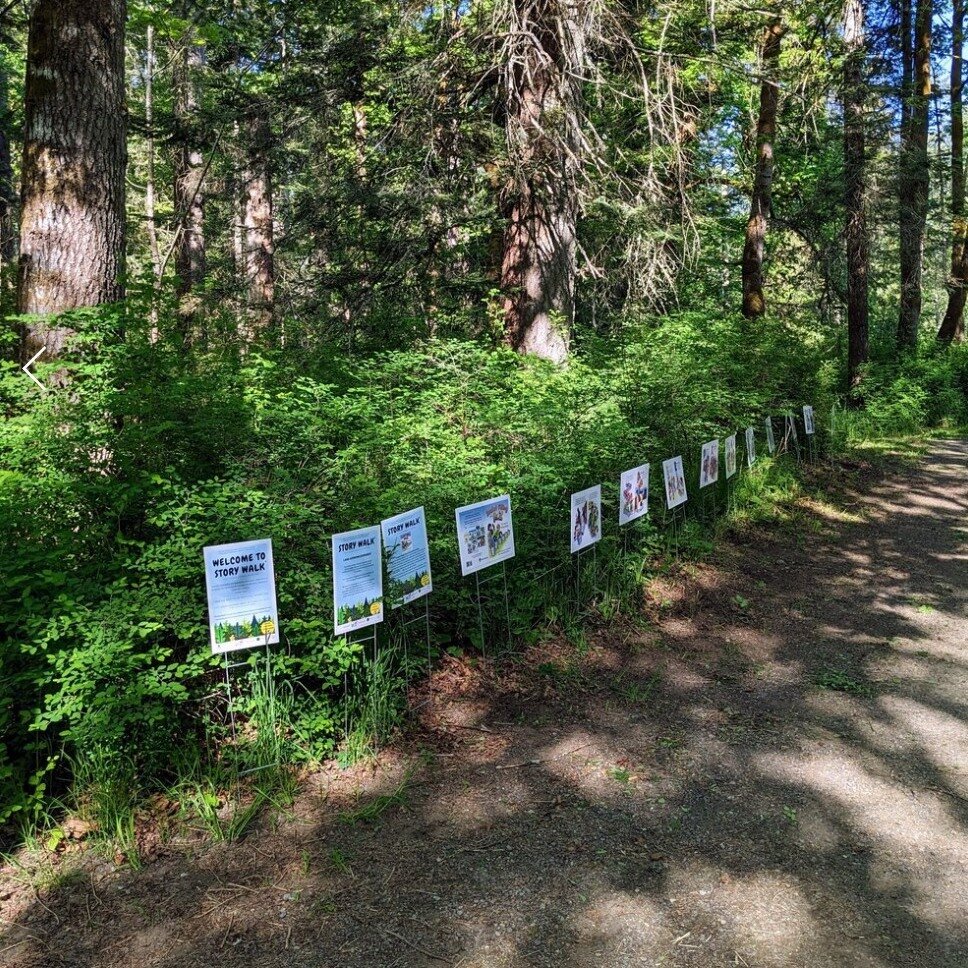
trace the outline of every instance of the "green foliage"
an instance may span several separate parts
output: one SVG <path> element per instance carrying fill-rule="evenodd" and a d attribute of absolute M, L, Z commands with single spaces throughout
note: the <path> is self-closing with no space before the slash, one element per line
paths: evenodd
<path fill-rule="evenodd" d="M 551 623 L 583 640 L 580 618 L 592 611 L 608 616 L 635 600 L 646 560 L 673 548 L 664 527 L 660 461 L 682 452 L 689 480 L 696 479 L 700 441 L 742 428 L 761 419 L 811 400 L 820 416 L 829 408 L 822 340 L 798 325 L 684 313 L 657 327 L 647 318 L 609 339 L 583 332 L 580 355 L 564 369 L 472 342 L 440 339 L 401 350 L 348 358 L 297 349 L 230 358 L 220 351 L 186 353 L 179 341 L 153 343 L 132 324 L 121 343 L 112 311 L 79 315 L 76 347 L 64 361 L 71 389 L 41 396 L 9 365 L 0 372 L 0 549 L 5 571 L 1 590 L 0 820 L 37 817 L 73 774 L 86 785 L 88 807 L 130 855 L 132 807 L 154 790 L 182 789 L 206 827 L 217 824 L 213 805 L 230 780 L 220 770 L 270 762 L 318 761 L 341 745 L 347 760 L 367 755 L 388 737 L 403 708 L 406 679 L 397 613 L 389 613 L 377 660 L 333 633 L 329 535 L 423 504 L 426 509 L 434 575 L 432 622 L 435 649 L 461 649 L 479 636 L 470 585 L 458 576 L 453 507 L 505 490 L 512 495 L 518 554 L 509 568 L 511 630 L 532 639 Z M 219 661 L 210 655 L 201 551 L 205 545 L 260 536 L 273 537 L 283 641 L 270 666 L 252 653 L 248 670 L 236 674 L 239 739 L 230 743 Z M 616 518 L 618 472 L 647 460 L 652 462 L 652 514 L 622 533 L 609 525 L 593 559 L 584 556 L 578 579 L 568 547 L 568 494 L 601 481 L 606 523 Z M 964 354 L 908 362 L 879 395 L 872 378 L 872 411 L 880 416 L 907 379 L 914 421 L 963 402 Z M 761 461 L 755 473 L 739 472 L 735 502 L 752 514 L 769 512 L 798 486 L 790 460 Z M 690 518 L 676 540 L 679 554 L 704 553 L 713 534 L 708 520 Z M 487 645 L 492 649 L 505 639 L 503 608 L 490 603 Z M 223 765 L 182 769 L 205 750 L 222 749 Z"/>
<path fill-rule="evenodd" d="M 947 349 L 928 345 L 918 353 L 896 359 L 886 354 L 877 354 L 865 373 L 863 388 L 864 408 L 838 412 L 835 417 L 836 444 L 840 445 L 919 433 L 925 429 L 958 431 L 968 425 L 968 345 L 960 344 Z"/>
<path fill-rule="evenodd" d="M 354 825 L 362 823 L 368 824 L 377 821 L 390 807 L 406 805 L 409 787 L 412 780 L 412 772 L 407 772 L 403 778 L 393 791 L 388 794 L 380 794 L 365 804 L 353 810 L 341 813 L 340 818 L 341 822 L 348 825 Z M 334 859 L 334 866 L 340 867 Z"/>
<path fill-rule="evenodd" d="M 830 667 L 819 670 L 813 677 L 814 683 L 817 687 L 833 691 L 837 691 L 868 698 L 875 695 L 873 687 L 861 681 L 855 676 L 841 667 Z M 845 657 L 840 657 L 842 661 Z"/>
<path fill-rule="evenodd" d="M 0 826 L 52 830 L 50 810 L 63 800 L 88 815 L 109 847 L 136 862 L 135 816 L 146 795 L 164 790 L 215 837 L 240 837 L 266 808 L 286 804 L 292 777 L 285 764 L 372 755 L 399 721 L 417 650 L 404 651 L 400 614 L 388 614 L 375 658 L 333 633 L 329 535 L 424 504 L 434 571 L 432 651 L 497 650 L 509 637 L 533 643 L 555 626 L 580 652 L 587 649 L 586 620 L 633 612 L 650 561 L 708 553 L 726 487 L 697 494 L 699 442 L 756 424 L 760 461 L 734 483 L 735 517 L 775 521 L 801 484 L 790 458 L 766 459 L 760 418 L 812 402 L 823 446 L 968 424 L 968 348 L 896 358 L 895 198 L 870 192 L 872 360 L 864 377 L 865 410 L 826 421 L 844 378 L 843 140 L 836 100 L 844 67 L 834 4 L 787 5 L 768 250 L 768 318 L 739 318 L 739 264 L 757 146 L 750 133 L 758 99 L 762 10 L 707 5 L 664 1 L 627 12 L 641 61 L 599 43 L 586 92 L 589 146 L 578 184 L 575 357 L 560 370 L 504 349 L 500 241 L 507 213 L 503 197 L 514 172 L 493 51 L 501 48 L 495 4 L 281 4 L 264 0 L 182 7 L 142 0 L 129 5 L 128 300 L 65 318 L 77 335 L 63 360 L 34 369 L 68 387 L 42 396 L 15 364 L 14 265 L 0 268 L 0 444 Z M 208 646 L 201 548 L 257 535 L 273 537 L 283 641 L 268 663 L 253 652 L 232 685 L 238 730 L 231 732 L 220 667 Z M 238 239 L 240 174 L 250 166 L 252 118 L 265 118 L 270 134 L 265 161 L 274 186 L 275 323 L 240 354 L 240 323 L 250 312 Z M 512 496 L 517 537 L 508 616 L 492 587 L 480 627 L 470 585 L 458 577 L 453 507 L 507 490 Z M 180 204 L 170 191 L 187 146 L 204 156 L 206 275 L 191 294 L 191 319 L 173 285 Z M 24 24 L 18 15 L 0 37 L 0 123 L 7 134 L 23 131 Z M 603 483 L 604 540 L 577 564 L 568 551 L 568 494 Z M 652 514 L 617 533 L 618 472 L 645 460 L 652 462 Z M 671 530 L 662 512 L 661 459 L 682 453 L 691 496 L 688 521 Z M 891 158 L 893 121 L 872 107 L 867 133 L 872 185 Z M 930 215 L 925 263 L 948 264 L 947 212 Z M 164 268 L 156 281 L 144 208 L 150 170 Z M 641 76 L 676 99 L 672 130 L 642 95 Z M 925 272 L 925 317 L 936 314 L 946 294 L 941 274 Z M 890 91 L 891 42 L 871 60 L 872 81 Z M 181 53 L 204 43 L 208 66 L 192 79 L 180 69 Z M 148 26 L 156 43 L 151 123 L 145 105 Z M 558 685 L 582 686 L 578 664 L 539 670 Z M 647 703 L 654 682 L 622 684 L 628 703 Z M 199 99 L 189 118 L 177 105 L 194 79 Z M 275 765 L 240 787 L 240 771 Z M 841 673 L 829 675 L 827 688 L 847 688 Z"/>

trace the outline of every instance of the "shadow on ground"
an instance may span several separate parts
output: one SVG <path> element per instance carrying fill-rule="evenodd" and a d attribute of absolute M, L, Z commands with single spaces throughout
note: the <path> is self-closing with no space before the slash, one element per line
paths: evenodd
<path fill-rule="evenodd" d="M 4 928 L 0 963 L 28 966 L 427 966 L 849 966 L 963 968 L 968 964 L 968 556 L 968 443 L 939 442 L 923 464 L 831 504 L 807 501 L 794 526 L 740 536 L 669 592 L 674 603 L 653 626 L 616 621 L 593 635 L 593 646 L 579 662 L 560 651 L 515 673 L 504 690 L 483 679 L 426 712 L 425 726 L 362 778 L 362 803 L 397 789 L 407 768 L 417 763 L 402 803 L 388 806 L 373 822 L 344 822 L 348 796 L 332 772 L 312 778 L 293 816 L 238 843 L 164 857 L 140 872 L 109 872 L 41 895 Z"/>

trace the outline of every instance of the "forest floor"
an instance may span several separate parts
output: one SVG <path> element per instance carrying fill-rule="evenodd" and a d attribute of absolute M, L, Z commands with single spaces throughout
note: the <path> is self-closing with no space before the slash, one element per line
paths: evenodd
<path fill-rule="evenodd" d="M 682 565 L 651 585 L 643 614 L 588 628 L 588 650 L 552 641 L 501 665 L 447 660 L 435 677 L 435 700 L 377 761 L 345 772 L 332 767 L 305 778 L 293 809 L 259 824 L 241 843 L 163 845 L 141 871 L 94 861 L 90 851 L 76 873 L 40 889 L 0 871 L 0 964 L 23 966 L 548 966 L 848 966 L 966 968 L 968 948 L 968 441 L 941 441 L 921 461 L 883 473 L 839 466 L 810 469 L 825 498 L 804 498 L 779 522 L 735 532 L 704 563 Z"/>

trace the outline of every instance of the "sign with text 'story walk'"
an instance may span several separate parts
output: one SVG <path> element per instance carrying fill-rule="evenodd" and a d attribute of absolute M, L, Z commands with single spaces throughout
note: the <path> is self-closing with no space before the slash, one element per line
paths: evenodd
<path fill-rule="evenodd" d="M 271 538 L 206 547 L 204 553 L 211 645 L 213 653 L 219 654 L 245 648 L 278 643 L 280 639 Z"/>

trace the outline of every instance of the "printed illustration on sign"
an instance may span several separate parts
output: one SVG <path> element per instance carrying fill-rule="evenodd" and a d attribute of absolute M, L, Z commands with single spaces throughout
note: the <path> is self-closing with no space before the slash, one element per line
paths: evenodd
<path fill-rule="evenodd" d="M 663 461 L 663 472 L 667 503 L 669 510 L 686 502 L 687 496 L 682 457 L 678 456 Z"/>
<path fill-rule="evenodd" d="M 649 495 L 649 469 L 650 465 L 647 463 L 638 467 L 630 469 L 622 473 L 620 479 L 619 520 L 620 525 L 624 525 L 648 513 Z"/>
<path fill-rule="evenodd" d="M 701 454 L 700 487 L 701 489 L 718 481 L 719 467 L 719 440 L 715 439 L 703 444 Z"/>
<path fill-rule="evenodd" d="M 341 635 L 381 622 L 383 617 L 382 551 L 379 525 L 332 535 L 334 615 L 335 634 Z"/>
<path fill-rule="evenodd" d="M 467 575 L 514 557 L 515 551 L 510 496 L 505 495 L 459 508 L 455 511 L 462 575 Z"/>
<path fill-rule="evenodd" d="M 424 508 L 420 507 L 381 522 L 388 581 L 386 596 L 392 608 L 397 608 L 430 593 L 432 589 L 431 571 Z"/>
<path fill-rule="evenodd" d="M 736 452 L 736 435 L 734 434 L 726 438 L 725 443 L 725 469 L 726 477 L 730 478 L 735 474 L 737 469 Z"/>
<path fill-rule="evenodd" d="M 280 639 L 275 587 L 272 545 L 270 538 L 203 548 L 204 556 L 212 653 L 223 653 L 239 649 L 278 643 Z"/>
<path fill-rule="evenodd" d="M 752 468 L 756 460 L 754 427 L 750 426 L 745 429 L 746 457 L 748 467 Z"/>
<path fill-rule="evenodd" d="M 601 538 L 601 486 L 597 485 L 571 495 L 571 552 L 575 553 L 585 547 L 595 543 Z"/>

